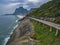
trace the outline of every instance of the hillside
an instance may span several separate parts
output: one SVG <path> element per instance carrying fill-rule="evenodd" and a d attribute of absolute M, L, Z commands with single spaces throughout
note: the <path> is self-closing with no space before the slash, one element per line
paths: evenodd
<path fill-rule="evenodd" d="M 19 25 L 15 30 L 11 36 L 10 40 L 8 41 L 7 45 L 60 45 L 60 30 L 59 30 L 51 26 L 41 23 L 40 22 L 29 18 L 29 17 L 33 17 L 37 19 L 38 17 L 38 19 L 50 21 L 55 23 L 59 23 L 60 24 L 60 8 L 59 3 L 60 5 L 60 0 L 54 0 L 50 1 L 44 4 L 38 8 L 35 9 L 31 12 L 25 17 L 21 20 L 18 21 L 20 21 Z M 60 25 L 58 26 L 60 27 Z M 56 31 L 58 30 L 58 32 Z M 57 32 L 57 36 L 56 34 Z M 52 23 L 52 25 L 53 25 L 53 24 Z"/>
<path fill-rule="evenodd" d="M 38 8 L 37 8 L 33 11 L 30 13 L 29 12 L 29 16 L 37 18 L 46 20 L 51 21 L 57 23 L 59 23 L 60 25 L 60 20 L 59 22 L 60 18 L 60 0 L 53 0 L 51 1 L 50 1 L 44 4 Z"/>
<path fill-rule="evenodd" d="M 43 26 L 43 24 L 39 22 L 32 20 L 30 20 L 31 22 L 34 26 L 34 28 L 35 34 L 32 38 L 39 41 L 38 45 L 60 45 L 60 30 L 57 36 L 55 36 L 56 30 L 55 28 L 52 28 L 52 31 L 50 31 L 50 26 L 46 25 Z"/>
<path fill-rule="evenodd" d="M 20 22 L 19 25 L 14 31 L 6 45 L 35 45 L 35 40 L 34 42 L 32 38 L 30 38 L 34 35 L 33 31 L 34 33 L 33 28 L 33 26 L 30 21 L 31 20 L 25 18 L 20 21 L 18 22 Z"/>
<path fill-rule="evenodd" d="M 59 7 L 60 3 L 60 0 L 54 0 L 50 1 L 44 4 L 38 8 L 37 8 L 27 15 L 30 17 L 33 17 L 39 19 L 48 21 L 60 24 L 60 5 Z M 56 32 L 56 29 L 52 27 L 51 31 L 52 30 L 51 32 L 50 30 L 50 26 L 44 24 L 33 20 L 32 19 L 30 20 L 34 27 L 35 35 L 31 38 L 35 38 L 33 39 L 40 41 L 38 45 L 60 45 L 60 31 L 58 31 L 58 34 L 59 35 L 55 36 Z"/>

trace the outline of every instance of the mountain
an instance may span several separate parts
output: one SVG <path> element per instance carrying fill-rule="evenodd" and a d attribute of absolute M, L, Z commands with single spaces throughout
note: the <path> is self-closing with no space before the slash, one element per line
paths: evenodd
<path fill-rule="evenodd" d="M 28 11 L 31 12 L 36 8 L 32 8 Z"/>
<path fill-rule="evenodd" d="M 25 15 L 33 11 L 35 8 L 31 8 L 28 12 L 28 10 L 23 8 L 24 7 L 18 7 L 20 8 L 16 8 L 15 12 L 12 14 L 3 14 L 6 15 Z"/>
<path fill-rule="evenodd" d="M 60 16 L 60 0 L 53 0 L 51 1 L 50 1 L 44 4 L 38 8 L 34 10 L 34 11 L 30 13 L 30 16 L 34 16 L 35 14 L 35 17 L 41 17 L 39 16 L 44 17 L 53 17 Z"/>
<path fill-rule="evenodd" d="M 20 14 L 24 15 L 28 13 L 29 11 L 28 10 L 23 8 L 24 7 L 21 7 L 17 8 L 13 14 L 14 15 L 20 15 Z"/>

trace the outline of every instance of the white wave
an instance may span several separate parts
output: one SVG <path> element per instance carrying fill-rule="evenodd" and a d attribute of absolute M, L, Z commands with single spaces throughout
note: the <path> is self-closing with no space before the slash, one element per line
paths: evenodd
<path fill-rule="evenodd" d="M 15 27 L 12 28 L 15 29 L 18 27 L 18 23 Z"/>
<path fill-rule="evenodd" d="M 21 19 L 25 17 L 26 16 L 21 15 L 17 15 L 18 18 Z"/>
<path fill-rule="evenodd" d="M 18 22 L 18 20 L 15 21 Z"/>
<path fill-rule="evenodd" d="M 18 24 L 14 26 L 12 31 L 11 31 L 10 35 L 12 35 L 14 30 L 18 27 Z"/>
<path fill-rule="evenodd" d="M 10 34 L 11 35 L 12 35 L 14 30 L 12 30 Z"/>
<path fill-rule="evenodd" d="M 9 36 L 4 39 L 4 44 L 2 45 L 6 45 L 6 44 L 10 38 L 10 37 L 13 33 L 14 29 L 16 29 L 18 27 L 18 23 L 14 28 L 13 26 L 13 29 L 10 34 Z"/>
<path fill-rule="evenodd" d="M 4 44 L 2 45 L 6 45 L 6 44 L 10 38 L 10 37 L 13 33 L 13 32 L 18 26 L 18 24 L 16 24 L 13 28 L 9 36 L 7 37 L 3 40 Z M 10 29 L 13 24 L 10 24 L 12 25 L 8 28 Z M 18 20 L 15 21 L 18 22 Z"/>
<path fill-rule="evenodd" d="M 10 38 L 11 37 L 6 37 L 4 41 L 4 44 L 2 45 L 6 45 L 6 44 Z"/>

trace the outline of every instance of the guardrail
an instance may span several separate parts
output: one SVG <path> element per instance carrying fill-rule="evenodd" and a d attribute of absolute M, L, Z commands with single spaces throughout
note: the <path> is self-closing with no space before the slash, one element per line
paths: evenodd
<path fill-rule="evenodd" d="M 58 30 L 60 30 L 60 25 L 58 24 L 56 24 L 52 22 L 47 21 L 34 18 L 30 17 L 28 18 L 39 22 L 47 25 L 50 26 L 50 31 L 52 31 L 52 27 L 57 29 L 55 35 L 56 37 L 58 34 Z"/>

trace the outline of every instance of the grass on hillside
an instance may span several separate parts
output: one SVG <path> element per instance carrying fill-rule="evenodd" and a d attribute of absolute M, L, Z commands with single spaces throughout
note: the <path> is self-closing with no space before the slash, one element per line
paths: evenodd
<path fill-rule="evenodd" d="M 33 20 L 31 20 L 32 23 L 34 27 L 35 35 L 36 39 L 40 41 L 40 44 L 38 45 L 60 45 L 60 35 L 59 33 L 57 37 L 55 35 L 56 29 L 52 28 L 52 32 L 48 31 L 50 30 L 50 27 L 46 25 L 43 26 L 43 24 L 35 21 Z M 58 32 L 60 33 L 60 31 Z"/>

